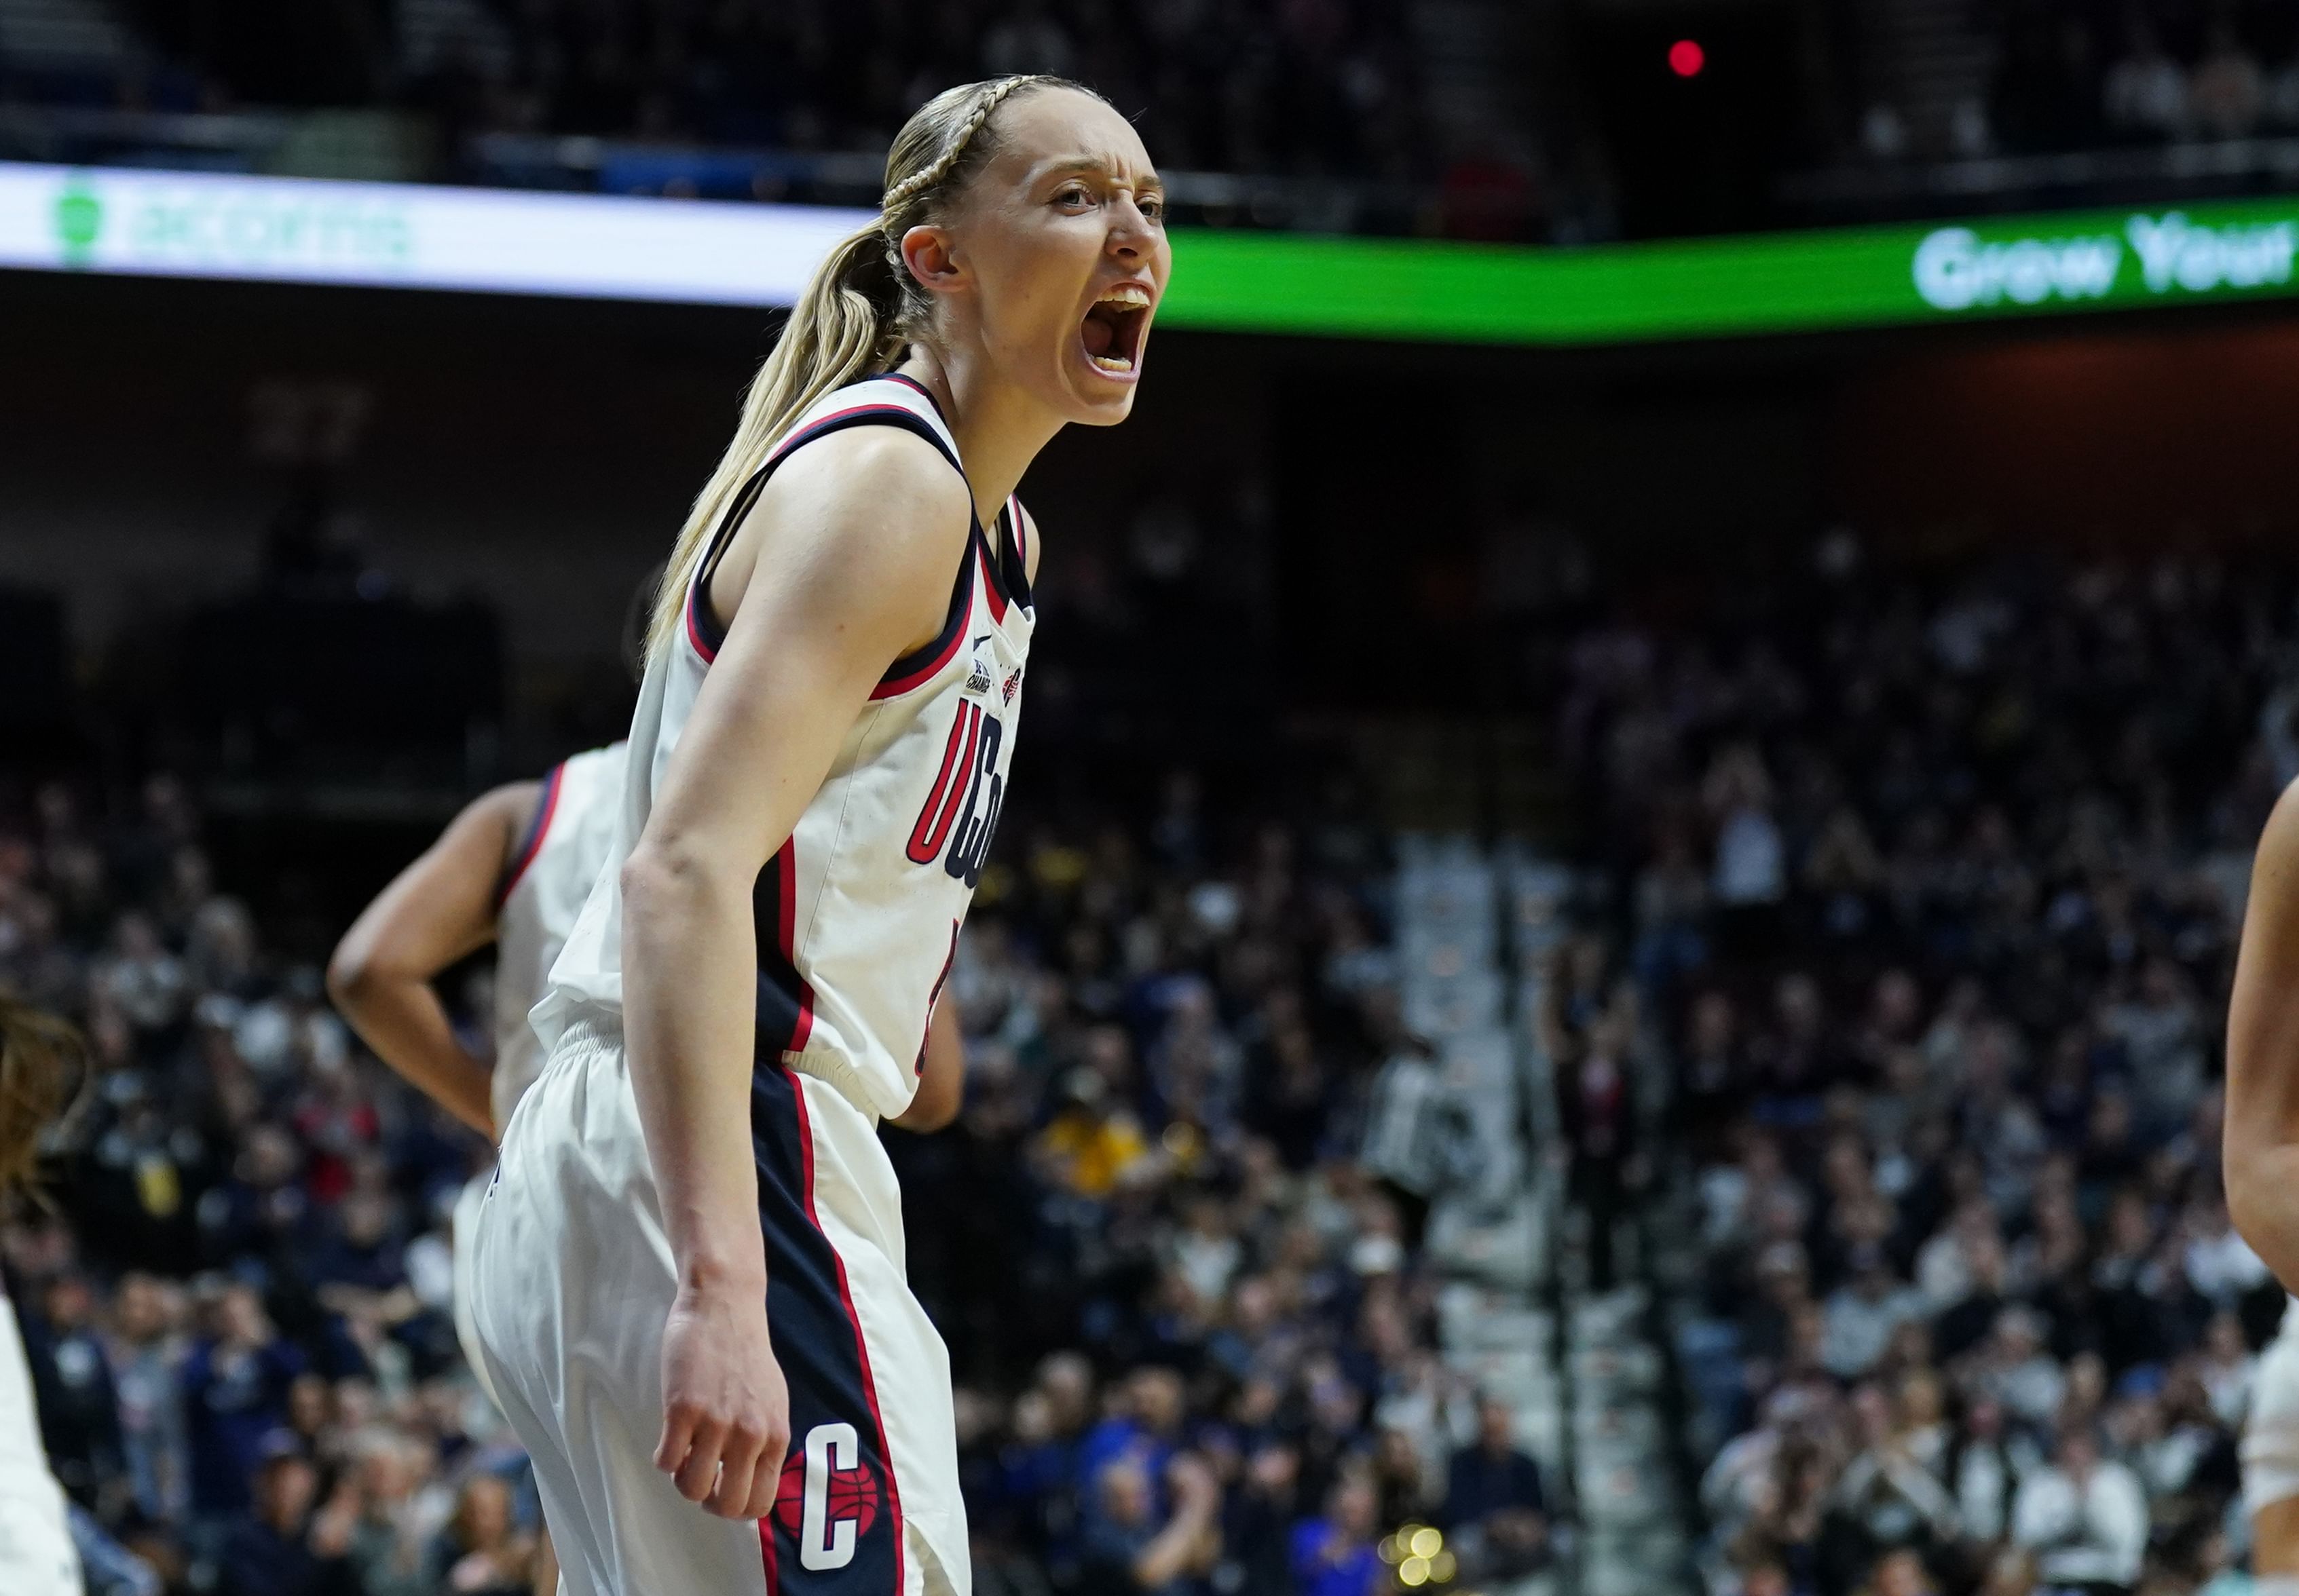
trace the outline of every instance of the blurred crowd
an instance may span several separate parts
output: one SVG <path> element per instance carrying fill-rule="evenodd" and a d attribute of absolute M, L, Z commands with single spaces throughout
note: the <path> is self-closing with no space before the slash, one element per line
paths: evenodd
<path fill-rule="evenodd" d="M 2001 9 L 1993 121 L 1997 136 L 2010 148 L 2038 151 L 2093 148 L 2113 143 L 2239 138 L 2299 132 L 2299 18 L 2285 4 L 2235 3 L 2204 5 L 2187 0 L 2151 0 L 2109 7 L 2087 0 L 2028 0 Z"/>
<path fill-rule="evenodd" d="M 485 49 L 477 37 L 451 40 L 429 64 L 425 92 L 468 121 L 502 129 L 584 133 L 662 141 L 838 151 L 882 149 L 913 109 L 950 85 L 1006 73 L 1041 71 L 1091 83 L 1133 116 L 1163 166 L 1180 170 L 1404 177 L 1415 169 L 1423 130 L 1416 74 L 1398 0 L 1247 0 L 1220 4 L 1179 0 L 1129 8 L 1081 0 L 968 0 L 842 5 L 815 0 L 779 6 L 501 0 L 491 7 L 507 48 Z"/>
<path fill-rule="evenodd" d="M 0 1266 L 22 1322 L 50 1461 L 71 1497 L 94 1592 L 194 1589 L 269 1596 L 321 1592 L 507 1591 L 527 1585 L 535 1514 L 524 1465 L 461 1365 L 448 1314 L 451 1257 L 444 1208 L 485 1150 L 360 1054 L 322 998 L 317 968 L 272 956 L 244 903 L 217 887 L 186 788 L 162 774 L 116 814 L 66 782 L 47 783 L 0 825 L 0 983 L 82 1024 L 91 1048 L 92 1080 L 51 1149 L 49 1204 L 21 1211 L 0 1235 Z"/>
<path fill-rule="evenodd" d="M 1386 872 L 1377 835 L 1341 817 L 1245 827 L 1232 858 L 1198 782 L 1171 779 L 1147 828 L 1026 839 L 969 926 L 952 984 L 969 1030 L 969 1097 L 961 1137 L 897 1150 L 913 1211 L 912 1277 L 951 1339 L 961 1373 L 961 1452 L 977 1545 L 977 1592 L 1261 1592 L 1346 1596 L 1390 1588 L 1395 1530 L 1414 1524 L 1438 1532 L 1463 1577 L 1531 1573 L 1548 1555 L 1540 1471 L 1511 1442 L 1511 1412 L 1466 1386 L 1433 1349 L 1434 1283 L 1418 1266 L 1423 1196 L 1371 1177 L 1358 1161 L 1370 1087 L 1384 1063 L 1420 1054 L 1398 1023 L 1392 958 L 1378 930 Z"/>
<path fill-rule="evenodd" d="M 2255 836 L 2280 786 L 2298 773 L 2299 624 L 2289 573 L 2194 558 L 1884 572 L 1839 534 L 1786 584 L 1750 583 L 1657 626 L 1623 611 L 1570 641 L 1561 733 L 1589 799 L 1589 829 L 1617 888 L 1620 975 L 1674 1070 L 1676 1130 L 1700 1228 L 1695 1310 L 1681 1340 L 1715 1590 L 1755 1596 L 2079 1590 L 2170 1595 L 2210 1588 L 2243 1553 L 2236 1449 L 2257 1351 L 2278 1324 L 2286 1298 L 2230 1225 L 2220 1180 L 2220 1032 Z"/>
<path fill-rule="evenodd" d="M 965 1469 L 984 1592 L 1354 1596 L 1391 1588 L 1400 1526 L 1441 1538 L 1447 1570 L 1532 1571 L 1548 1558 L 1540 1471 L 1509 1443 L 1509 1415 L 1447 1370 L 1432 1348 L 1432 1287 L 1418 1266 L 1421 1197 L 1370 1178 L 1354 1158 L 1372 1076 L 1415 1046 L 1401 1034 L 1382 921 L 1387 868 L 1380 835 L 1343 814 L 1224 828 L 1193 776 L 1175 774 L 1145 816 L 1076 830 L 1014 819 L 1008 852 L 988 870 L 952 982 L 970 1033 L 971 1090 L 961 1126 L 931 1139 L 889 1133 L 905 1180 L 913 1278 L 954 1349 Z M 82 1022 L 95 1055 L 92 1086 L 53 1148 L 53 1210 L 15 1215 L 0 1257 L 24 1324 L 46 1440 L 98 1592 L 218 1591 L 236 1596 L 515 1591 L 531 1579 L 539 1515 L 526 1463 L 461 1365 L 449 1319 L 451 1199 L 486 1152 L 368 1056 L 327 1005 L 314 965 L 272 946 L 213 866 L 187 787 L 162 774 L 127 798 L 53 781 L 0 811 L 0 981 Z M 461 1014 L 486 1015 L 484 971 L 449 995 Z"/>

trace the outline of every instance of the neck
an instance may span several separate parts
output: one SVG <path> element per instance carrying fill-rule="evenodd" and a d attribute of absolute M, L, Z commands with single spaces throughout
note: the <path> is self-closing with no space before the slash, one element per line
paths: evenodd
<path fill-rule="evenodd" d="M 919 382 L 933 393 L 954 437 L 979 520 L 988 528 L 1041 450 L 1065 423 L 992 373 L 984 352 L 969 347 L 946 351 L 915 343 L 895 370 Z"/>

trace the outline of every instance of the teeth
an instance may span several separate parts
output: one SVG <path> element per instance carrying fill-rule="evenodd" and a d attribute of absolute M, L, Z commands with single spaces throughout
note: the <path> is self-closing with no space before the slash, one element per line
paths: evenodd
<path fill-rule="evenodd" d="M 1147 309 L 1150 302 L 1147 291 L 1138 285 L 1128 285 L 1116 287 L 1100 300 L 1100 303 L 1132 310 Z"/>
<path fill-rule="evenodd" d="M 1133 363 L 1130 359 L 1117 355 L 1090 356 L 1091 361 L 1100 368 L 1108 372 L 1117 373 L 1131 372 L 1133 368 Z"/>

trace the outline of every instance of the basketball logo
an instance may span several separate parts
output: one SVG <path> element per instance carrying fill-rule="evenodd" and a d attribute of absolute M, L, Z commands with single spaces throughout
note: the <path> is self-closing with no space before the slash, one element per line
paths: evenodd
<path fill-rule="evenodd" d="M 873 1468 L 861 1457 L 855 1426 L 839 1423 L 818 1426 L 808 1433 L 802 1448 L 787 1458 L 780 1477 L 774 1509 L 775 1521 L 799 1544 L 801 1565 L 810 1570 L 837 1568 L 851 1561 L 857 1542 L 873 1526 L 880 1503 L 880 1484 Z"/>

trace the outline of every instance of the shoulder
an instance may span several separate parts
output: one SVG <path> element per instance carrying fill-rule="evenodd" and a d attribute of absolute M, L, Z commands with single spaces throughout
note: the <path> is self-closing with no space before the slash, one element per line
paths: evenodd
<path fill-rule="evenodd" d="M 519 780 L 496 786 L 471 801 L 462 812 L 462 818 L 475 823 L 503 825 L 513 831 L 523 830 L 540 800 L 551 776 Z"/>
<path fill-rule="evenodd" d="M 940 511 L 942 525 L 954 525 L 954 535 L 964 535 L 971 526 L 971 495 L 964 476 L 932 438 L 890 418 L 887 424 L 853 426 L 817 439 L 790 455 L 769 484 L 763 499 L 868 515 L 887 510 Z"/>
<path fill-rule="evenodd" d="M 2272 858 L 2276 864 L 2287 864 L 2299 852 L 2299 781 L 2295 781 L 2285 788 L 2273 806 L 2262 830 L 2257 847 L 2257 862 L 2263 866 Z"/>

